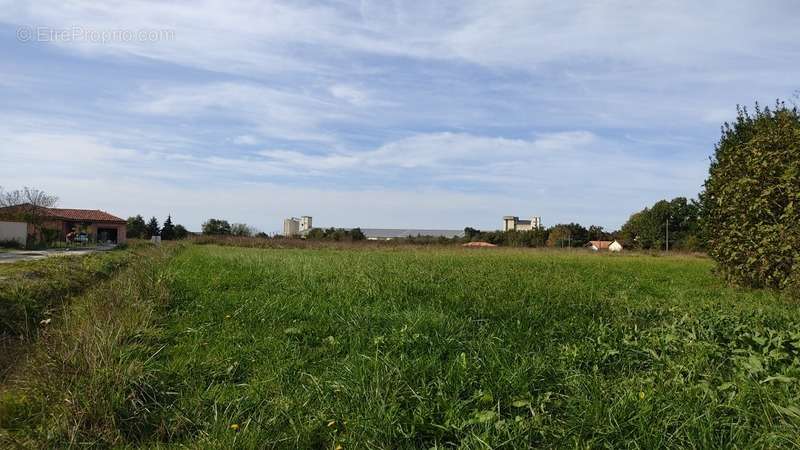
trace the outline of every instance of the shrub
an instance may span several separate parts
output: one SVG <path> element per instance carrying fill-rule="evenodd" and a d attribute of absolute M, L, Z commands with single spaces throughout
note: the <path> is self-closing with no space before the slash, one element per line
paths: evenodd
<path fill-rule="evenodd" d="M 230 223 L 226 220 L 211 218 L 202 224 L 202 234 L 207 235 L 232 235 Z"/>
<path fill-rule="evenodd" d="M 138 215 L 127 218 L 126 232 L 127 238 L 145 238 L 147 231 L 147 225 L 144 219 L 141 215 Z"/>
<path fill-rule="evenodd" d="M 724 125 L 701 197 L 702 216 L 710 256 L 716 260 L 721 274 L 731 281 L 744 286 L 784 288 L 796 264 L 800 243 L 800 117 L 796 108 L 790 109 L 778 102 L 774 110 L 755 108 L 754 115 L 739 107 L 736 123 Z"/>
<path fill-rule="evenodd" d="M 796 300 L 800 300 L 800 261 L 794 265 L 792 270 L 788 276 L 785 282 L 785 293 L 791 298 Z"/>
<path fill-rule="evenodd" d="M 174 228 L 174 236 L 176 240 L 180 240 L 184 239 L 188 237 L 188 231 L 183 225 L 179 224 L 177 224 Z"/>

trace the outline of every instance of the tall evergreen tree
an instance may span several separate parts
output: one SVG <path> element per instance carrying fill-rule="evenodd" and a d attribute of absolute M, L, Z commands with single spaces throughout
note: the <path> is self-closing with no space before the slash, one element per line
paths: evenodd
<path fill-rule="evenodd" d="M 175 228 L 173 224 L 171 219 L 171 215 L 168 215 L 168 218 L 164 222 L 161 231 L 161 236 L 162 240 L 175 240 Z"/>
<path fill-rule="evenodd" d="M 151 217 L 151 218 L 147 225 L 147 235 L 148 237 L 159 236 L 160 234 L 160 230 L 158 221 L 155 217 Z"/>

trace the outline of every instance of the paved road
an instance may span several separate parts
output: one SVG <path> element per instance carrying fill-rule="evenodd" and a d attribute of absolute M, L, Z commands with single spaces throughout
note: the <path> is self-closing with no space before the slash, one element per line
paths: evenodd
<path fill-rule="evenodd" d="M 114 246 L 97 246 L 99 247 L 94 247 L 78 249 L 71 249 L 67 251 L 62 249 L 54 250 L 31 251 L 25 250 L 4 252 L 0 252 L 0 264 L 40 259 L 56 256 L 76 256 L 89 254 L 98 251 L 104 251 L 112 249 Z"/>

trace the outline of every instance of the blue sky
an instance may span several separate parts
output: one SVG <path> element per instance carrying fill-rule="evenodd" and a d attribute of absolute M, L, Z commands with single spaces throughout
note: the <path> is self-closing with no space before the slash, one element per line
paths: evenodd
<path fill-rule="evenodd" d="M 264 231 L 277 231 L 286 216 L 312 215 L 320 226 L 451 228 L 498 229 L 503 215 L 542 216 L 545 225 L 570 221 L 616 228 L 632 213 L 659 199 L 698 194 L 722 121 L 734 119 L 736 106 L 791 98 L 800 85 L 800 3 L 792 1 L 740 2 L 672 2 L 408 1 L 214 1 L 184 2 L 0 1 L 0 185 L 8 189 L 31 185 L 58 194 L 62 207 L 99 208 L 121 215 L 170 215 L 193 230 L 211 216 L 251 224 Z M 67 30 L 66 37 L 48 38 L 53 30 Z"/>

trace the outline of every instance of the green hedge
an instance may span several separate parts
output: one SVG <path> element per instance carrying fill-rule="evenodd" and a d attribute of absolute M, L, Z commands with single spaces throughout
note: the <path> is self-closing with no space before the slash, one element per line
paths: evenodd
<path fill-rule="evenodd" d="M 792 284 L 792 279 L 800 276 L 800 189 L 800 117 L 796 108 L 791 109 L 779 102 L 774 109 L 760 109 L 757 104 L 753 114 L 740 107 L 736 122 L 724 125 L 701 200 L 709 254 L 718 262 L 719 270 L 729 280 L 744 286 L 782 288 Z"/>

